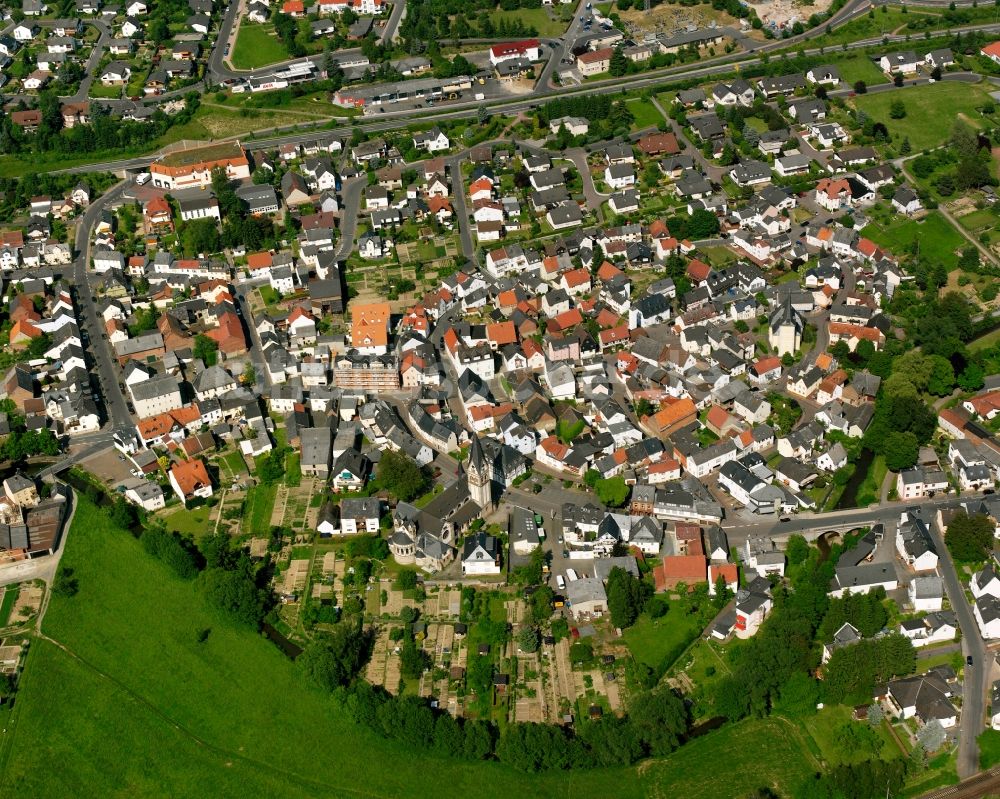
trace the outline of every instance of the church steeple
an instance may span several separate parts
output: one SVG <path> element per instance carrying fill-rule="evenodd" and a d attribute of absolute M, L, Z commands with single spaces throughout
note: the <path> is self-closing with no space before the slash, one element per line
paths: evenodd
<path fill-rule="evenodd" d="M 479 437 L 474 435 L 470 446 L 467 473 L 467 483 L 470 495 L 473 501 L 485 511 L 491 510 L 495 507 L 493 499 L 492 480 L 492 470 L 489 465 Z"/>

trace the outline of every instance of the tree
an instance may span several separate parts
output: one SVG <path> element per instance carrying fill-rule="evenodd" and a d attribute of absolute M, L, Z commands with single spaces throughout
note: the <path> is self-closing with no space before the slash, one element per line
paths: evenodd
<path fill-rule="evenodd" d="M 977 391 L 983 387 L 985 378 L 985 374 L 983 368 L 979 364 L 970 361 L 958 376 L 957 381 L 963 391 Z"/>
<path fill-rule="evenodd" d="M 904 81 L 903 75 L 900 73 L 895 73 L 893 77 L 893 82 L 896 87 L 900 87 L 903 85 Z"/>
<path fill-rule="evenodd" d="M 195 338 L 193 350 L 194 357 L 202 360 L 206 366 L 212 366 L 216 364 L 218 356 L 219 345 L 217 341 L 205 334 L 198 334 Z"/>
<path fill-rule="evenodd" d="M 659 757 L 670 753 L 680 745 L 688 729 L 689 717 L 684 701 L 666 685 L 639 696 L 630 705 L 630 720 L 635 734 L 642 743 L 645 751 L 648 755 Z"/>
<path fill-rule="evenodd" d="M 53 581 L 52 589 L 53 593 L 63 597 L 71 597 L 76 595 L 79 589 L 79 582 L 74 573 L 73 569 L 61 564 Z"/>
<path fill-rule="evenodd" d="M 334 626 L 331 634 L 312 639 L 296 660 L 296 664 L 317 687 L 329 692 L 340 686 L 347 685 L 359 671 L 368 658 L 368 638 L 360 629 L 344 623 Z"/>
<path fill-rule="evenodd" d="M 410 458 L 399 452 L 387 449 L 382 455 L 379 461 L 377 472 L 378 485 L 392 494 L 399 500 L 409 502 L 426 491 L 429 481 L 426 472 Z"/>
<path fill-rule="evenodd" d="M 610 59 L 609 66 L 609 74 L 613 77 L 620 77 L 626 74 L 628 70 L 628 61 L 621 47 L 616 47 Z"/>
<path fill-rule="evenodd" d="M 991 550 L 993 542 L 993 526 L 988 517 L 982 514 L 970 516 L 963 511 L 955 515 L 951 520 L 946 530 L 945 537 L 946 546 L 954 559 L 958 561 L 972 563 L 983 561 L 987 558 Z"/>
<path fill-rule="evenodd" d="M 805 562 L 809 555 L 809 545 L 805 538 L 800 534 L 793 534 L 788 539 L 785 553 L 789 566 L 797 566 Z"/>
<path fill-rule="evenodd" d="M 713 213 L 704 209 L 697 209 L 690 217 L 687 230 L 687 237 L 693 240 L 709 238 L 714 236 L 720 231 L 720 225 L 718 217 Z"/>
<path fill-rule="evenodd" d="M 214 568 L 208 569 L 200 575 L 199 580 L 209 602 L 238 624 L 257 628 L 263 619 L 269 603 L 270 592 L 257 586 L 253 569 L 248 556 L 243 555 L 231 569 Z"/>
<path fill-rule="evenodd" d="M 930 753 L 934 752 L 941 748 L 948 737 L 940 722 L 936 718 L 932 720 L 918 729 L 916 733 L 916 739 L 925 752 Z"/>
<path fill-rule="evenodd" d="M 932 371 L 927 384 L 927 390 L 932 394 L 943 397 L 951 393 L 956 381 L 954 369 L 950 361 L 946 358 L 939 355 L 934 355 L 931 359 L 933 363 Z"/>
<path fill-rule="evenodd" d="M 886 437 L 883 449 L 887 467 L 891 470 L 897 472 L 911 467 L 916 464 L 919 453 L 919 443 L 915 435 L 911 432 L 901 432 L 893 431 Z"/>
<path fill-rule="evenodd" d="M 598 497 L 602 504 L 609 507 L 621 507 L 629 496 L 629 489 L 623 477 L 620 475 L 612 478 L 602 479 L 596 482 L 594 487 Z"/>
<path fill-rule="evenodd" d="M 885 712 L 882 706 L 879 702 L 874 702 L 868 706 L 867 715 L 867 720 L 870 725 L 874 727 L 880 725 L 885 718 Z"/>
<path fill-rule="evenodd" d="M 897 632 L 882 638 L 863 640 L 852 645 L 835 649 L 824 669 L 823 689 L 829 701 L 838 702 L 856 702 L 871 699 L 872 691 L 877 683 L 885 682 L 894 677 L 911 673 L 915 667 L 916 658 L 912 643 Z"/>
<path fill-rule="evenodd" d="M 541 585 L 532 593 L 529 605 L 532 619 L 536 624 L 540 624 L 551 617 L 553 610 L 554 593 L 551 587 L 547 585 Z"/>
<path fill-rule="evenodd" d="M 779 696 L 775 709 L 783 713 L 796 717 L 801 717 L 815 712 L 820 699 L 819 687 L 816 681 L 805 672 L 795 672 L 780 689 Z"/>
<path fill-rule="evenodd" d="M 402 590 L 411 590 L 415 588 L 417 584 L 417 571 L 410 569 L 403 569 L 398 573 L 397 580 L 397 586 Z"/>
<path fill-rule="evenodd" d="M 400 671 L 403 676 L 412 679 L 418 679 L 432 664 L 429 654 L 418 646 L 412 636 L 405 636 L 400 653 Z"/>
<path fill-rule="evenodd" d="M 158 526 L 148 526 L 143 531 L 140 537 L 140 542 L 146 552 L 164 563 L 181 579 L 192 579 L 198 575 L 200 564 L 200 559 L 190 543 L 175 532 L 171 533 Z"/>
<path fill-rule="evenodd" d="M 905 118 L 907 113 L 905 105 L 901 99 L 895 99 L 890 102 L 889 113 L 891 119 L 901 119 Z"/>
<path fill-rule="evenodd" d="M 181 246 L 185 255 L 193 257 L 198 255 L 218 252 L 221 248 L 222 244 L 216 222 L 213 217 L 188 221 L 183 225 L 180 235 Z"/>
<path fill-rule="evenodd" d="M 613 626 L 624 629 L 633 624 L 652 594 L 652 588 L 648 583 L 638 579 L 625 570 L 619 567 L 613 567 L 610 572 L 607 580 L 606 589 L 608 606 Z"/>
<path fill-rule="evenodd" d="M 533 626 L 525 626 L 518 631 L 517 642 L 519 651 L 530 654 L 537 651 L 540 643 L 540 636 L 537 628 Z"/>
<path fill-rule="evenodd" d="M 859 80 L 855 82 L 853 87 L 856 94 L 863 94 L 867 93 L 867 83 L 863 80 Z"/>

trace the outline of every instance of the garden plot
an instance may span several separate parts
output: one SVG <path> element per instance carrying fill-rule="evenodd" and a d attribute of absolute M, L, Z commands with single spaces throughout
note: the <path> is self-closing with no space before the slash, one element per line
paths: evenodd
<path fill-rule="evenodd" d="M 23 583 L 21 587 L 9 617 L 6 623 L 11 624 L 22 623 L 35 616 L 39 610 L 44 592 L 42 587 L 33 583 Z"/>
<path fill-rule="evenodd" d="M 460 614 L 461 593 L 460 589 L 446 587 L 439 590 L 437 594 L 428 595 L 426 602 L 426 610 L 428 615 L 443 618 L 456 617 Z"/>
<path fill-rule="evenodd" d="M 514 708 L 514 720 L 518 722 L 534 722 L 539 723 L 546 720 L 545 693 L 542 685 L 539 655 L 536 653 L 518 657 L 518 670 L 515 689 L 516 697 Z M 529 673 L 533 676 L 532 680 L 528 678 Z"/>
<path fill-rule="evenodd" d="M 321 574 L 326 579 L 330 579 L 336 576 L 342 576 L 344 569 L 344 562 L 340 559 L 339 566 L 339 574 L 338 571 L 338 559 L 336 551 L 330 551 L 325 553 L 322 557 Z"/>
<path fill-rule="evenodd" d="M 306 559 L 296 559 L 290 561 L 288 567 L 282 575 L 282 592 L 287 595 L 296 595 L 301 593 L 305 589 L 310 567 L 310 560 Z"/>
<path fill-rule="evenodd" d="M 271 527 L 278 527 L 282 526 L 285 513 L 288 495 L 288 489 L 283 485 L 277 487 L 274 503 L 272 507 L 270 522 Z"/>
<path fill-rule="evenodd" d="M 563 707 L 572 706 L 579 694 L 577 690 L 576 683 L 569 656 L 570 643 L 568 639 L 562 639 L 555 645 L 553 655 L 549 660 L 549 683 L 552 687 L 553 693 L 553 712 L 560 716 Z"/>
<path fill-rule="evenodd" d="M 390 635 L 393 629 L 400 625 L 388 625 L 378 630 L 372 654 L 366 673 L 366 678 L 372 685 L 381 685 L 390 693 L 394 695 L 398 694 L 400 679 L 400 660 L 396 643 L 390 640 Z"/>
<path fill-rule="evenodd" d="M 386 600 L 381 609 L 382 613 L 386 613 L 393 617 L 398 617 L 405 602 L 403 592 L 392 588 L 390 582 L 390 587 L 386 589 Z"/>

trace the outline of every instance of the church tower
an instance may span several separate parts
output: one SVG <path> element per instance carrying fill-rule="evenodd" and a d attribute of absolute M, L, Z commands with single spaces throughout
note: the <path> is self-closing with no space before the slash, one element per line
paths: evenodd
<path fill-rule="evenodd" d="M 486 457 L 479 436 L 474 435 L 470 448 L 467 471 L 467 483 L 471 499 L 482 508 L 483 512 L 487 513 L 495 509 L 492 484 L 492 470 Z"/>

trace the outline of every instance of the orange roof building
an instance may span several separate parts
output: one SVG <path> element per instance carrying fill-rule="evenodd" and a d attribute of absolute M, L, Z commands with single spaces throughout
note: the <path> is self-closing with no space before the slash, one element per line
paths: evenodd
<path fill-rule="evenodd" d="M 386 354 L 388 343 L 388 333 L 391 316 L 391 305 L 387 302 L 352 306 L 351 342 L 353 347 L 372 354 Z"/>
<path fill-rule="evenodd" d="M 697 409 L 693 401 L 688 397 L 682 398 L 668 398 L 663 402 L 659 411 L 643 420 L 647 425 L 651 432 L 658 436 L 667 436 L 684 426 L 695 421 L 697 417 Z"/>
<path fill-rule="evenodd" d="M 660 565 L 656 566 L 653 571 L 656 591 L 661 592 L 674 590 L 682 583 L 686 584 L 689 591 L 693 591 L 696 585 L 707 580 L 707 563 L 704 555 L 679 555 L 664 557 Z"/>
<path fill-rule="evenodd" d="M 178 497 L 184 504 L 196 497 L 206 498 L 211 496 L 213 492 L 211 480 L 204 461 L 200 459 L 192 459 L 175 464 L 168 473 L 170 483 Z"/>

